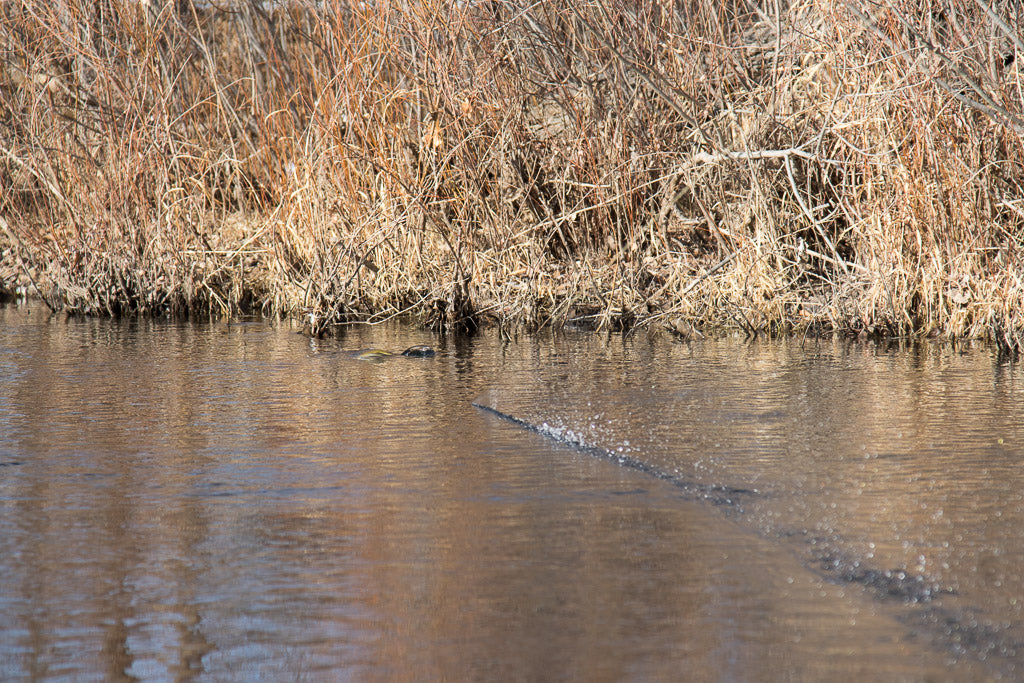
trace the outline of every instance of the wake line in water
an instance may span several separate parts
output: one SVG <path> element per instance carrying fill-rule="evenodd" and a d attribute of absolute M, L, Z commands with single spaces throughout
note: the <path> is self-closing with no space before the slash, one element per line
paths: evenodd
<path fill-rule="evenodd" d="M 859 584 L 874 590 L 881 596 L 895 598 L 908 603 L 926 603 L 941 595 L 955 594 L 955 590 L 944 586 L 929 577 L 902 569 L 889 570 L 872 568 L 860 558 L 850 557 L 838 550 L 838 540 L 812 536 L 805 531 L 776 531 L 773 535 L 783 538 L 802 538 L 809 550 L 804 554 L 812 569 L 824 577 L 837 582 Z M 579 433 L 569 429 L 554 427 L 545 423 L 538 425 L 503 412 L 489 405 L 475 402 L 471 405 L 511 423 L 584 453 L 605 459 L 642 472 L 677 486 L 698 497 L 718 505 L 729 506 L 742 513 L 743 509 L 739 504 L 741 497 L 763 495 L 759 490 L 697 483 L 665 471 L 639 459 L 587 443 Z"/>
<path fill-rule="evenodd" d="M 846 556 L 824 538 L 810 536 L 803 532 L 781 532 L 781 537 L 802 537 L 811 551 L 806 555 L 811 568 L 824 577 L 837 582 L 860 584 L 875 591 L 882 596 L 895 598 L 910 603 L 927 603 L 939 595 L 956 593 L 953 589 L 943 586 L 928 577 L 901 569 L 876 569 L 864 564 L 861 559 Z M 656 467 L 637 458 L 587 443 L 581 434 L 570 429 L 552 426 L 547 423 L 535 424 L 503 412 L 491 406 L 475 402 L 472 405 L 513 424 L 586 454 L 602 458 L 644 473 L 670 483 L 714 504 L 730 506 L 743 513 L 739 500 L 743 496 L 762 495 L 758 490 L 692 482 Z"/>
<path fill-rule="evenodd" d="M 803 554 L 811 570 L 827 580 L 842 584 L 859 584 L 882 598 L 895 599 L 920 609 L 901 617 L 903 621 L 929 630 L 935 642 L 958 656 L 969 653 L 981 660 L 1001 659 L 1015 672 L 1017 653 L 1024 652 L 1024 643 L 1004 626 L 981 623 L 978 618 L 982 611 L 954 605 L 944 606 L 933 601 L 942 596 L 956 596 L 956 590 L 924 574 L 911 572 L 905 569 L 884 570 L 873 567 L 862 558 L 849 556 L 841 552 L 839 539 L 834 536 L 830 539 L 812 536 L 807 531 L 776 531 L 770 535 L 780 539 L 802 537 L 805 544 Z M 569 429 L 552 426 L 546 423 L 535 424 L 503 412 L 492 406 L 474 402 L 473 406 L 503 420 L 583 453 L 604 459 L 644 473 L 679 487 L 698 498 L 742 512 L 740 501 L 743 497 L 764 495 L 757 490 L 693 482 L 649 464 L 637 458 L 587 443 L 581 434 Z"/>
<path fill-rule="evenodd" d="M 489 405 L 473 402 L 473 406 L 496 416 L 506 421 L 589 455 L 612 461 L 618 464 L 644 473 L 672 484 L 700 498 L 716 505 L 731 506 L 741 510 L 740 499 L 745 496 L 760 495 L 757 490 L 719 485 L 702 484 L 690 481 L 631 456 L 587 443 L 581 434 L 569 429 L 554 427 L 545 423 L 537 425 L 503 412 Z"/>

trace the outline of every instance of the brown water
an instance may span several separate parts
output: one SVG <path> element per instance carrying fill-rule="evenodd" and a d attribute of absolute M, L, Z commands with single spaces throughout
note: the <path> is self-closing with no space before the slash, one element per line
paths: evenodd
<path fill-rule="evenodd" d="M 625 339 L 581 332 L 504 342 L 489 332 L 470 339 L 438 339 L 409 327 L 356 328 L 339 340 L 310 341 L 286 326 L 258 322 L 224 325 L 68 320 L 35 309 L 0 307 L 0 679 L 33 678 L 463 680 L 606 680 L 939 679 L 1018 678 L 1024 661 L 1022 553 L 1024 546 L 1024 418 L 1019 371 L 980 349 L 958 353 L 940 345 L 903 349 L 837 342 L 744 342 L 735 338 L 684 344 L 645 334 Z M 439 347 L 435 359 L 354 360 L 344 351 L 371 346 L 398 349 L 422 342 Z M 577 445 L 567 445 L 470 405 L 481 402 Z M 619 454 L 646 472 L 607 459 Z"/>

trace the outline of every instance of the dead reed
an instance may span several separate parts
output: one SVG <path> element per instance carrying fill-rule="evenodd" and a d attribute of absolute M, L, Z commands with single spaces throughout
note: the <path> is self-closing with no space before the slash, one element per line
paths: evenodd
<path fill-rule="evenodd" d="M 738 326 L 754 334 L 815 328 L 904 336 L 984 337 L 1014 351 L 1024 343 L 1024 149 L 1024 35 L 1018 2 L 808 0 L 771 3 L 598 0 L 439 2 L 222 2 L 0 2 L 0 276 L 4 287 L 31 286 L 51 307 L 105 314 L 257 311 L 304 316 L 315 335 L 340 322 L 412 314 L 441 327 L 591 324 L 600 327 L 664 324 L 685 334 L 710 326 Z"/>

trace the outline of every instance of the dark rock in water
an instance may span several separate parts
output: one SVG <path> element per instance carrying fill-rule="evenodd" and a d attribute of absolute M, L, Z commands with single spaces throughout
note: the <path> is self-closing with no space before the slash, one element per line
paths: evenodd
<path fill-rule="evenodd" d="M 418 345 L 407 348 L 401 355 L 409 357 L 431 357 L 435 355 L 435 351 L 432 347 L 424 345 Z"/>

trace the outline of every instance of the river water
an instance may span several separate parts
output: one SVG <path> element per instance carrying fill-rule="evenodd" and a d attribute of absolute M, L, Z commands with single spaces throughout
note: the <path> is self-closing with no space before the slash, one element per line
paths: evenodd
<path fill-rule="evenodd" d="M 65 319 L 34 307 L 0 307 L 0 678 L 83 679 L 543 680 L 1015 679 L 1024 671 L 1024 412 L 1020 370 L 984 348 L 881 345 L 828 340 L 750 341 L 730 337 L 682 344 L 660 334 L 612 335 L 570 331 L 504 341 L 495 331 L 454 339 L 399 325 L 353 328 L 335 340 L 309 340 L 287 325 L 258 321 L 222 324 Z M 357 360 L 348 351 L 369 346 L 398 350 L 414 344 L 433 344 L 437 357 Z"/>

